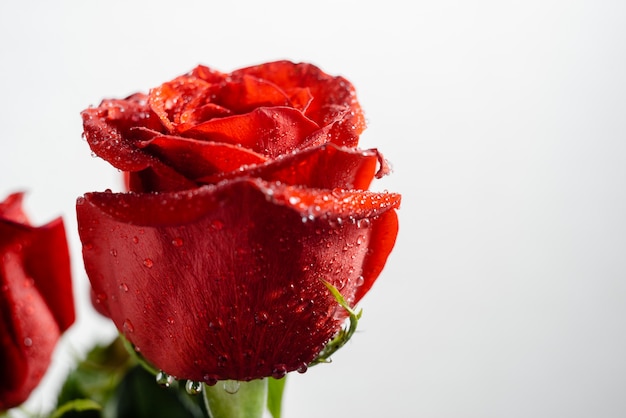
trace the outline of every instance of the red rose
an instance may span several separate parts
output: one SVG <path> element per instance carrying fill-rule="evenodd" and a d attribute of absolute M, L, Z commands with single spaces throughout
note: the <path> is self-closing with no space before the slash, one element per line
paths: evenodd
<path fill-rule="evenodd" d="M 30 225 L 21 207 L 22 193 L 11 195 L 0 204 L 0 319 L 0 369 L 2 373 L 0 384 L 0 411 L 19 405 L 26 400 L 31 392 L 38 384 L 48 368 L 54 348 L 61 334 L 74 322 L 75 316 L 72 294 L 69 255 L 63 223 L 60 218 L 40 227 L 34 227 Z"/>
<path fill-rule="evenodd" d="M 395 210 L 401 201 L 398 194 L 367 192 L 371 180 L 388 170 L 378 151 L 355 149 L 365 122 L 352 85 L 345 78 L 329 76 L 314 66 L 283 61 L 246 68 L 225 75 L 202 66 L 145 94 L 135 94 L 123 100 L 107 100 L 83 112 L 84 132 L 92 151 L 125 172 L 130 193 L 89 193 L 77 201 L 77 212 L 85 265 L 99 310 L 109 316 L 146 359 L 165 372 L 178 378 L 209 382 L 224 379 L 249 380 L 304 369 L 339 330 L 346 315 L 323 281 L 333 284 L 351 305 L 357 303 L 374 284 L 394 244 L 398 228 Z"/>

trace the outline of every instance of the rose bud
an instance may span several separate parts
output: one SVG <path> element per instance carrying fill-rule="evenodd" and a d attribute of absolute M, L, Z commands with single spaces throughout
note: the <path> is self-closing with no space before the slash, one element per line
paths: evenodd
<path fill-rule="evenodd" d="M 108 316 L 142 356 L 155 367 L 176 378 L 211 383 L 226 379 L 245 381 L 269 376 L 282 377 L 286 372 L 305 369 L 338 332 L 348 315 L 328 287 L 332 286 L 351 307 L 365 295 L 379 275 L 394 244 L 398 228 L 396 212 L 401 195 L 367 191 L 372 179 L 388 173 L 387 163 L 378 151 L 356 149 L 365 122 L 352 85 L 345 78 L 329 76 L 313 65 L 280 61 L 223 73 L 201 66 L 144 94 L 138 93 L 121 100 L 105 100 L 97 107 L 83 111 L 84 133 L 92 151 L 125 173 L 129 193 L 89 193 L 77 200 L 77 213 L 84 260 L 98 310 Z"/>
<path fill-rule="evenodd" d="M 41 227 L 32 227 L 22 209 L 22 193 L 15 193 L 0 203 L 0 368 L 2 375 L 0 386 L 0 411 L 19 405 L 27 399 L 33 389 L 38 385 L 49 366 L 54 348 L 62 333 L 73 323 L 75 318 L 71 282 L 69 255 L 63 221 L 59 218 Z"/>

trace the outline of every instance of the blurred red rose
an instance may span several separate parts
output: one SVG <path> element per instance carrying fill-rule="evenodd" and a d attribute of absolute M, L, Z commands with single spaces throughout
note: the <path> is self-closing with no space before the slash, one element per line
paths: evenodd
<path fill-rule="evenodd" d="M 63 222 L 60 218 L 38 228 L 30 225 L 22 209 L 22 193 L 15 193 L 0 203 L 0 367 L 3 376 L 0 382 L 0 411 L 19 405 L 26 400 L 31 392 L 38 384 L 48 368 L 54 348 L 61 334 L 74 322 L 75 316 L 72 292 L 69 255 Z"/>
<path fill-rule="evenodd" d="M 346 314 L 324 284 L 324 280 L 337 288 L 352 306 L 360 300 L 378 277 L 394 244 L 398 227 L 395 209 L 400 205 L 400 195 L 366 191 L 374 177 L 387 173 L 386 163 L 377 150 L 356 149 L 365 122 L 352 85 L 342 77 L 331 77 L 312 65 L 281 61 L 251 67 L 224 74 L 202 66 L 156 88 L 147 95 L 139 93 L 122 100 L 104 100 L 99 107 L 83 111 L 84 133 L 92 151 L 125 173 L 130 193 L 88 193 L 76 203 L 86 271 L 90 277 L 97 309 L 110 317 L 141 354 L 158 368 L 178 378 L 209 382 L 224 379 L 249 380 L 304 369 L 339 330 Z"/>

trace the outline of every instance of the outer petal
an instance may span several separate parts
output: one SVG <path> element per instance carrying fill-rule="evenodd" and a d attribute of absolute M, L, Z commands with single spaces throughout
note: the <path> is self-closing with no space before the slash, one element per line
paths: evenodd
<path fill-rule="evenodd" d="M 331 143 L 285 155 L 265 163 L 223 172 L 218 174 L 196 179 L 198 182 L 212 184 L 222 180 L 240 177 L 254 177 L 269 181 L 278 181 L 290 185 L 297 185 L 323 189 L 343 188 L 348 189 L 367 189 L 376 174 L 377 164 L 383 165 L 384 159 L 376 150 L 370 150 L 364 151 L 337 147 Z"/>
<path fill-rule="evenodd" d="M 2 370 L 2 379 L 0 383 L 0 411 L 19 405 L 24 402 L 43 377 L 49 365 L 54 348 L 60 336 L 59 326 L 32 280 L 23 269 L 23 263 L 18 254 L 11 252 L 6 252 L 0 257 L 0 366 Z"/>
<path fill-rule="evenodd" d="M 135 190 L 147 191 L 154 190 L 178 190 L 195 187 L 195 183 L 186 178 L 154 157 L 148 154 L 139 148 L 137 142 L 142 141 L 144 129 L 154 125 L 154 116 L 146 107 L 145 100 L 128 100 L 104 102 L 99 108 L 90 108 L 82 112 L 84 134 L 93 152 L 122 171 L 138 173 L 131 184 L 135 184 Z M 140 121 L 152 121 L 141 125 Z M 135 118 L 137 123 L 133 125 Z"/>
<path fill-rule="evenodd" d="M 340 290 L 349 301 L 355 300 L 363 265 L 369 257 L 370 241 L 379 218 L 399 204 L 399 195 L 305 189 L 251 180 L 240 180 L 186 192 L 150 195 L 101 193 L 88 195 L 78 201 L 77 210 L 85 264 L 96 295 L 118 327 L 146 358 L 158 367 L 177 377 L 196 380 L 231 379 L 243 380 L 283 374 L 309 363 L 338 330 L 344 314 L 321 280 L 327 280 Z"/>
<path fill-rule="evenodd" d="M 61 333 L 73 323 L 75 317 L 71 284 L 69 256 L 63 223 L 60 218 L 39 228 L 30 226 L 21 208 L 21 194 L 15 194 L 0 203 L 0 368 L 3 372 L 3 378 L 0 384 L 0 411 L 21 404 L 39 382 L 47 369 L 55 345 Z"/>
<path fill-rule="evenodd" d="M 242 146 L 272 158 L 292 151 L 300 147 L 308 136 L 319 130 L 319 126 L 314 122 L 306 117 L 298 110 L 287 107 L 262 107 L 245 114 L 210 120 L 182 133 L 186 136 L 209 141 L 223 142 Z"/>
<path fill-rule="evenodd" d="M 267 161 L 266 157 L 245 148 L 223 143 L 196 140 L 177 136 L 159 135 L 141 145 L 147 147 L 149 152 L 190 179 L 196 182 L 205 177 L 225 172 L 238 171 L 242 167 L 252 165 L 261 164 Z"/>

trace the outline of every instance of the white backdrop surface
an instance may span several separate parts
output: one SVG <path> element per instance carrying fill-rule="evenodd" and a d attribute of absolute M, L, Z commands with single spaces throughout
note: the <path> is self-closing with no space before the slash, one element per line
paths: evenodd
<path fill-rule="evenodd" d="M 106 97 L 121 97 L 150 88 L 202 64 L 224 71 L 277 59 L 312 62 L 331 74 L 344 75 L 355 85 L 370 126 L 363 136 L 362 148 L 378 147 L 391 162 L 395 173 L 373 186 L 403 193 L 398 244 L 378 282 L 360 305 L 365 310 L 357 336 L 333 358 L 333 364 L 315 367 L 303 375 L 290 375 L 285 396 L 284 417 L 451 417 L 626 417 L 626 24 L 626 3 L 619 1 L 402 1 L 176 1 L 62 1 L 0 2 L 0 197 L 17 190 L 27 190 L 27 209 L 36 224 L 63 215 L 70 239 L 79 319 L 57 350 L 53 368 L 26 406 L 37 413 L 50 407 L 63 374 L 95 341 L 106 341 L 116 333 L 110 324 L 91 311 L 74 216 L 74 199 L 86 192 L 121 188 L 119 172 L 91 155 L 81 133 L 80 111 Z"/>

